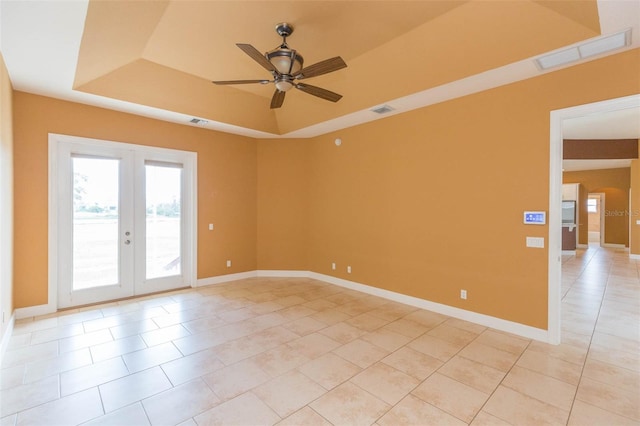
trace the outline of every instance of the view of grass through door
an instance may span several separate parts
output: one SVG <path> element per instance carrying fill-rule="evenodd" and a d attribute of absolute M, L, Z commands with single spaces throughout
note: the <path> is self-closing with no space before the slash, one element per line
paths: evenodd
<path fill-rule="evenodd" d="M 163 277 L 181 274 L 181 198 L 182 166 L 178 164 L 147 162 L 145 166 L 146 218 L 146 279 Z"/>
<path fill-rule="evenodd" d="M 55 277 L 57 285 L 57 306 L 61 308 L 77 306 L 192 286 L 195 275 L 194 261 L 196 226 L 195 221 L 196 155 L 186 151 L 94 140 L 61 135 L 50 135 L 50 146 L 55 170 L 50 197 L 55 203 L 54 233 L 51 238 L 55 256 Z"/>
<path fill-rule="evenodd" d="M 73 289 L 77 290 L 115 284 L 119 283 L 119 175 L 120 159 L 72 156 L 73 178 Z"/>

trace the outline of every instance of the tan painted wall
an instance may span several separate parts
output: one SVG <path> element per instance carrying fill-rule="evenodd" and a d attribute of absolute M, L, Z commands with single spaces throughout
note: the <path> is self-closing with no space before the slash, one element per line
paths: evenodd
<path fill-rule="evenodd" d="M 563 183 L 582 183 L 581 188 L 585 188 L 586 192 L 601 192 L 605 194 L 605 200 L 604 204 L 605 210 L 605 243 L 629 246 L 629 204 L 630 168 L 619 169 L 591 170 L 575 172 L 564 172 L 563 177 Z M 580 244 L 587 244 L 587 237 L 580 233 Z M 583 208 L 586 210 L 586 203 Z"/>
<path fill-rule="evenodd" d="M 258 227 L 257 254 L 259 269 L 280 270 L 306 270 L 307 258 L 309 202 L 309 179 L 310 173 L 309 142 L 302 140 L 258 140 Z"/>
<path fill-rule="evenodd" d="M 525 248 L 525 236 L 547 237 L 548 227 L 522 225 L 523 210 L 549 210 L 549 113 L 553 110 L 639 93 L 640 50 L 628 52 L 517 83 L 304 141 L 273 141 L 261 143 L 259 175 L 260 193 L 286 194 L 291 189 L 290 201 L 270 206 L 270 221 L 260 221 L 258 235 L 293 235 L 287 220 L 292 205 L 308 202 L 308 242 L 298 248 L 307 253 L 307 264 L 298 251 L 291 249 L 289 259 L 278 259 L 297 269 L 306 269 L 545 329 L 547 325 L 548 250 Z M 270 188 L 265 178 L 273 174 L 280 176 L 282 166 L 290 161 L 308 162 L 308 169 L 288 170 L 289 183 L 278 178 Z M 276 154 L 295 142 L 307 144 L 294 153 L 283 157 Z M 277 250 L 276 241 L 259 241 L 260 251 Z M 308 178 L 310 182 L 306 193 L 300 189 L 296 180 Z M 259 269 L 277 267 L 274 262 L 258 262 Z M 460 288 L 468 290 L 468 301 L 459 300 Z M 342 146 L 335 147 L 335 137 L 342 137 Z M 331 262 L 337 262 L 338 270 L 331 271 Z M 345 272 L 348 265 L 353 267 L 352 275 Z M 296 221 L 296 228 L 305 227 Z"/>
<path fill-rule="evenodd" d="M 525 236 L 547 237 L 547 228 L 522 225 L 523 210 L 548 210 L 549 111 L 640 92 L 636 71 L 640 68 L 638 49 L 525 81 L 308 140 L 257 141 L 17 92 L 14 97 L 15 183 L 15 232 L 25 237 L 15 245 L 15 303 L 17 307 L 46 304 L 47 236 L 47 132 L 51 132 L 199 151 L 199 239 L 198 274 L 200 278 L 255 269 L 298 269 L 315 271 L 545 329 L 547 325 L 547 249 L 525 248 Z M 470 292 L 466 303 L 458 298 L 461 287 Z M 233 259 L 234 269 L 225 269 L 224 260 Z M 332 143 L 337 135 L 344 140 L 340 148 Z M 216 231 L 205 230 L 208 222 L 216 223 Z M 331 262 L 337 262 L 338 271 L 330 271 Z M 345 272 L 347 264 L 353 267 L 352 275 Z M 607 78 L 616 69 L 616 79 Z"/>
<path fill-rule="evenodd" d="M 0 342 L 13 312 L 13 280 L 13 141 L 12 118 L 12 101 L 13 91 L 2 55 L 0 53 L 0 308 L 2 312 Z"/>
<path fill-rule="evenodd" d="M 256 182 L 257 164 L 256 145 L 253 139 L 174 124 L 24 93 L 14 92 L 15 233 L 21 237 L 15 243 L 14 279 L 14 301 L 17 308 L 47 303 L 47 220 L 48 133 L 57 133 L 145 145 L 196 151 L 198 156 L 198 279 L 256 269 L 256 209 L 257 189 Z M 214 223 L 215 231 L 208 231 L 207 223 Z M 233 268 L 226 268 L 226 259 L 231 259 Z"/>

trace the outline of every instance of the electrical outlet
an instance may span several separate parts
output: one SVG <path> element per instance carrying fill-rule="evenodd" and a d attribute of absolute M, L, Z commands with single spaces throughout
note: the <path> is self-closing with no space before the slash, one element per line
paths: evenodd
<path fill-rule="evenodd" d="M 352 270 L 351 271 L 351 266 L 347 266 L 347 273 L 351 274 Z"/>
<path fill-rule="evenodd" d="M 464 300 L 468 299 L 467 298 L 467 291 L 463 289 L 461 290 L 460 291 L 460 298 Z"/>
<path fill-rule="evenodd" d="M 336 270 L 336 264 L 334 261 L 331 265 L 331 269 L 334 270 Z"/>
<path fill-rule="evenodd" d="M 208 226 L 208 228 L 211 232 L 214 228 L 214 226 L 211 222 Z"/>
<path fill-rule="evenodd" d="M 228 268 L 231 267 L 232 263 L 231 264 L 231 260 L 227 260 L 226 265 Z"/>

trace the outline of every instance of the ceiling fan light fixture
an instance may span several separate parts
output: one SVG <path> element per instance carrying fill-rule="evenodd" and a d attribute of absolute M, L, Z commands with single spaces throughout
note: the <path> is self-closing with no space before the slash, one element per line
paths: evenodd
<path fill-rule="evenodd" d="M 275 85 L 278 90 L 282 92 L 285 92 L 289 90 L 293 87 L 293 83 L 289 80 L 283 79 L 284 80 L 279 80 L 275 82 Z"/>
<path fill-rule="evenodd" d="M 291 75 L 302 69 L 303 59 L 300 55 L 297 55 L 296 51 L 289 49 L 284 45 L 276 49 L 267 53 L 267 58 L 280 74 L 286 74 Z"/>

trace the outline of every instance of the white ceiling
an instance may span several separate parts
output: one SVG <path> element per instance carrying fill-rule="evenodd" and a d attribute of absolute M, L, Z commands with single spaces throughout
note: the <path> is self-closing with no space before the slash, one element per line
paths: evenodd
<path fill-rule="evenodd" d="M 570 119 L 563 122 L 563 137 L 566 139 L 635 139 L 640 138 L 640 108 L 631 108 L 627 109 Z"/>
<path fill-rule="evenodd" d="M 563 171 L 568 172 L 574 171 L 595 170 L 622 168 L 627 168 L 631 166 L 631 160 L 627 160 L 621 159 L 623 160 L 563 160 Z"/>
<path fill-rule="evenodd" d="M 94 95 L 72 89 L 88 5 L 88 0 L 60 1 L 34 1 L 0 0 L 0 46 L 14 89 L 27 92 L 111 109 L 182 124 L 186 124 L 193 116 Z M 370 111 L 375 106 L 282 135 L 277 135 L 209 120 L 203 127 L 215 130 L 259 138 L 278 138 L 311 137 L 444 101 L 544 74 L 534 64 L 534 57 L 450 83 L 396 99 L 389 99 L 386 103 L 394 108 L 393 112 L 382 117 Z M 621 0 L 597 0 L 602 34 L 611 34 L 632 27 L 632 43 L 624 49 L 640 48 L 640 2 Z M 586 117 L 567 124 L 566 134 L 573 138 L 591 138 L 597 134 L 599 138 L 616 137 L 622 127 L 638 129 L 637 123 L 638 111 L 631 112 L 621 120 L 632 120 L 628 125 L 602 125 L 610 122 L 611 118 Z M 596 56 L 587 60 L 597 59 L 603 56 Z M 545 72 L 553 72 L 559 67 Z"/>

